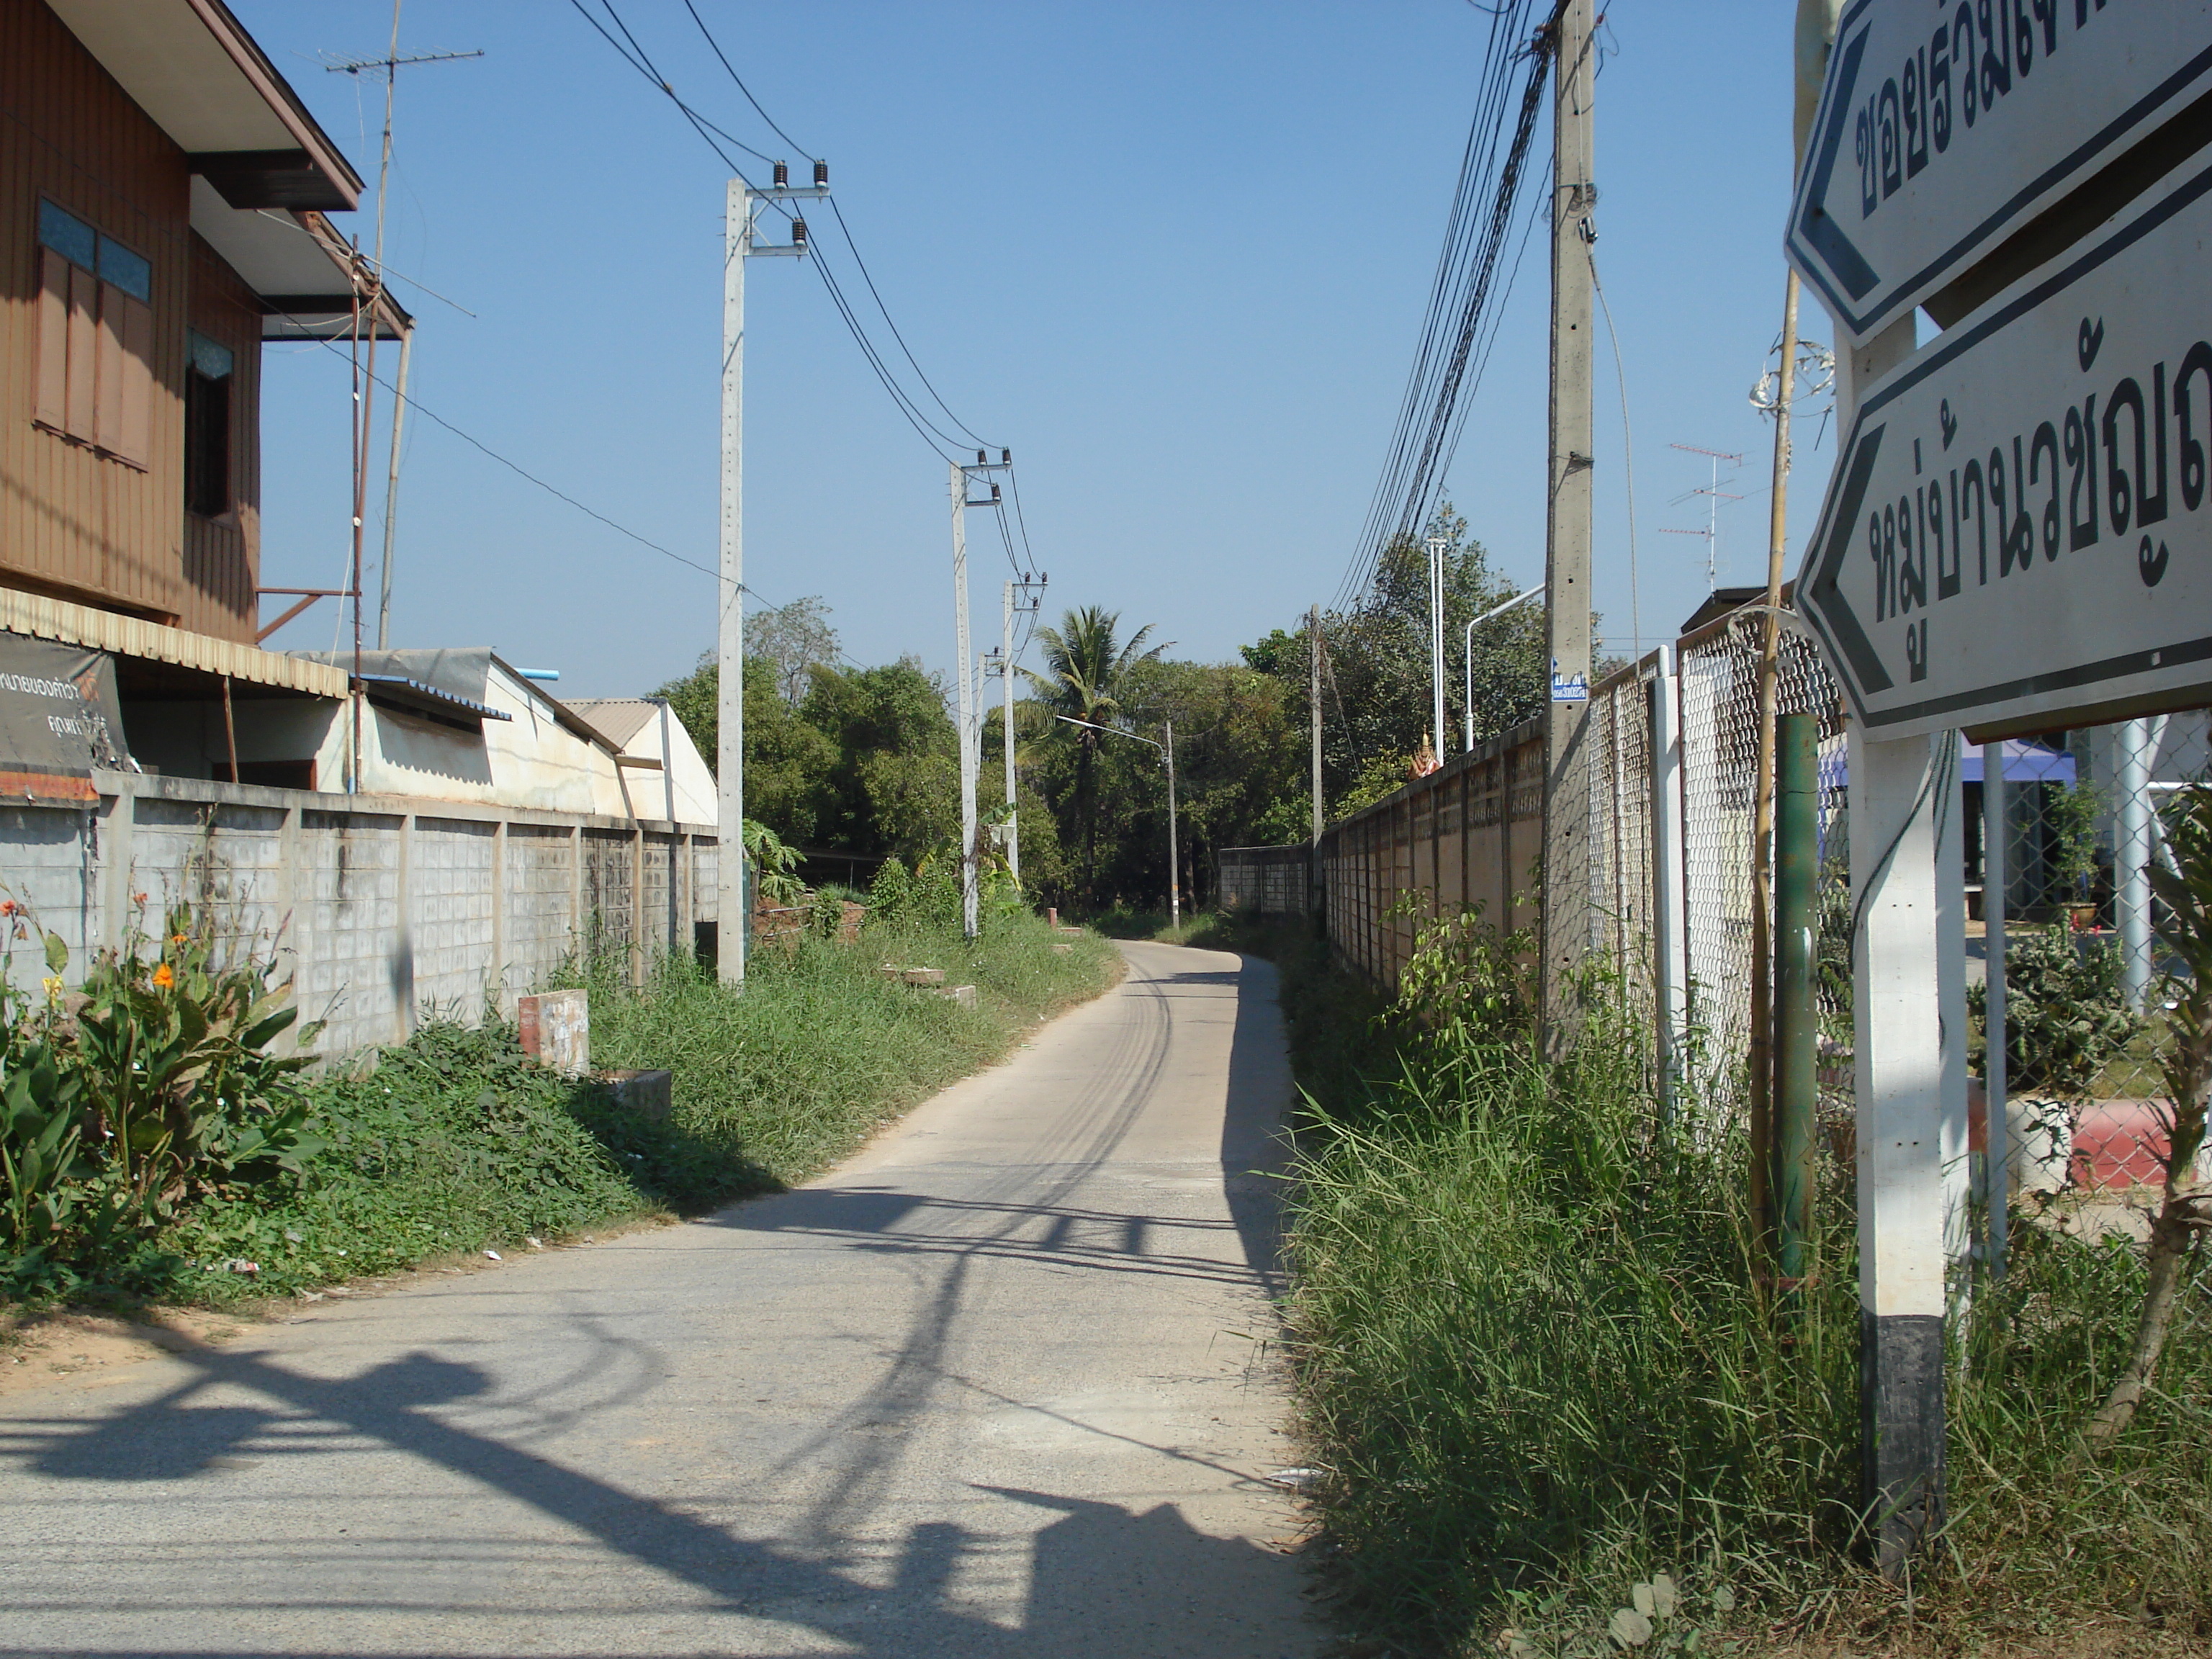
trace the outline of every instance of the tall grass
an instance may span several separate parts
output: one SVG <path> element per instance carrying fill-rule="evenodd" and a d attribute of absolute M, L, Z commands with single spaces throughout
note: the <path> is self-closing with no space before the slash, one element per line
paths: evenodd
<path fill-rule="evenodd" d="M 591 991 L 592 1059 L 601 1066 L 667 1068 L 673 1073 L 676 1124 L 703 1145 L 739 1148 L 775 1182 L 794 1183 L 820 1172 L 926 1096 L 998 1057 L 1022 1029 L 1106 988 L 1119 970 L 1119 959 L 1103 939 L 1055 937 L 1040 917 L 994 916 L 980 940 L 964 940 L 956 927 L 869 927 L 856 945 L 806 936 L 755 951 L 743 994 L 734 994 L 688 957 L 665 959 L 641 989 L 627 985 L 614 963 L 602 962 L 578 977 Z M 883 965 L 941 968 L 947 987 L 973 983 L 979 993 L 973 1008 L 884 975 Z"/>
<path fill-rule="evenodd" d="M 1300 1077 L 1309 1093 L 1289 1241 L 1293 1350 L 1311 1459 L 1326 1472 L 1317 1498 L 1347 1615 L 1365 1633 L 1421 1651 L 1486 1652 L 1504 1631 L 1530 1652 L 1617 1652 L 1607 1624 L 1638 1583 L 1665 1572 L 1684 1592 L 1667 1637 L 1724 1629 L 1757 1651 L 1775 1632 L 1869 1633 L 1882 1653 L 1988 1643 L 2014 1626 L 2115 1618 L 2180 1633 L 2212 1631 L 2212 1310 L 2201 1285 L 2162 1372 L 2155 1413 L 2101 1462 L 2080 1455 L 2079 1429 L 2124 1357 L 2142 1288 L 2141 1253 L 2126 1242 L 2093 1245 L 2017 1219 L 2013 1273 L 2000 1290 L 1981 1285 L 1960 1328 L 1950 1395 L 1950 1528 L 1907 1596 L 1860 1568 L 1857 1546 L 1858 1326 L 1850 1171 L 1822 1170 L 1813 1274 L 1785 1309 L 1753 1290 L 1755 1256 L 1743 1195 L 1746 1146 L 1732 1127 L 1693 1136 L 1668 1131 L 1647 1086 L 1642 1034 L 1603 1006 L 1564 1062 L 1364 1013 L 1310 949 L 1278 937 Z"/>
<path fill-rule="evenodd" d="M 182 1208 L 160 1237 L 28 1271 L 0 1249 L 0 1300 L 226 1301 L 406 1267 L 428 1258 L 586 1231 L 641 1213 L 690 1213 L 815 1176 L 927 1094 L 992 1060 L 1040 1019 L 1111 984 L 1119 959 L 1102 939 L 1054 937 L 1039 918 L 996 915 L 979 942 L 928 922 L 866 932 L 856 945 L 806 937 L 757 952 L 741 995 L 686 957 L 664 960 L 640 988 L 603 963 L 572 976 L 590 987 L 593 1060 L 600 1067 L 665 1067 L 674 1073 L 673 1109 L 665 1122 L 639 1117 L 595 1083 L 563 1079 L 526 1060 L 511 1025 L 431 1019 L 406 1042 L 331 1066 L 308 1087 L 307 1154 L 295 1179 L 218 1188 Z M 978 988 L 973 1007 L 885 977 L 884 963 L 945 969 L 947 983 Z"/>

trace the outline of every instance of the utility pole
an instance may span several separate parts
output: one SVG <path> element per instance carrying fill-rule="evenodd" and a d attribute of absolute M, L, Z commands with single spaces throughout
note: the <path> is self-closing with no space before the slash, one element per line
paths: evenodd
<path fill-rule="evenodd" d="M 1432 697 L 1432 718 L 1430 737 L 1431 756 L 1441 764 L 1446 744 L 1444 686 L 1443 562 L 1448 544 L 1443 537 L 1431 537 L 1425 541 L 1429 559 Z"/>
<path fill-rule="evenodd" d="M 1316 604 L 1310 608 L 1309 630 L 1311 801 L 1311 836 L 1313 843 L 1317 849 L 1324 828 L 1324 803 L 1322 774 L 1322 639 L 1319 607 Z"/>
<path fill-rule="evenodd" d="M 1002 590 L 1003 641 L 996 670 L 1003 678 L 1003 736 L 1006 817 L 1006 845 L 1009 870 L 1018 886 L 1020 881 L 1019 843 L 1018 821 L 1018 791 L 1015 757 L 1014 684 L 1016 652 L 1011 634 L 1017 612 L 1034 612 L 1041 607 L 1042 581 L 1006 580 Z M 1040 591 L 1034 598 L 1029 591 L 1033 587 Z"/>
<path fill-rule="evenodd" d="M 1180 884 L 1177 840 L 1177 810 L 1173 728 L 1171 720 L 1164 722 L 1165 743 L 1164 751 L 1166 764 L 1169 799 L 1169 829 L 1170 919 L 1171 931 L 1178 930 L 1180 924 Z"/>
<path fill-rule="evenodd" d="M 742 415 L 744 265 L 750 257 L 802 257 L 806 249 L 805 221 L 794 216 L 791 245 L 762 245 L 754 239 L 754 223 L 759 203 L 828 197 L 828 165 L 816 161 L 812 188 L 792 188 L 785 164 L 775 163 L 773 185 L 757 191 L 741 177 L 730 179 L 726 189 L 721 419 L 720 562 L 718 590 L 717 867 L 717 972 L 722 983 L 743 984 L 748 914 L 744 846 L 744 581 L 742 525 Z"/>
<path fill-rule="evenodd" d="M 387 83 L 378 185 L 374 262 L 379 293 L 386 287 L 383 258 L 386 192 L 392 157 L 396 70 L 400 66 L 479 58 L 482 51 L 428 53 L 401 58 L 397 52 L 403 0 L 394 0 L 391 38 L 386 57 L 380 59 L 347 59 L 325 65 L 329 72 L 345 72 L 357 76 L 365 70 L 381 69 Z M 411 322 L 402 331 L 400 362 L 396 379 L 386 495 L 377 643 L 379 650 L 388 648 L 397 495 L 413 330 Z"/>
<path fill-rule="evenodd" d="M 1002 450 L 1000 463 L 990 463 L 986 451 L 978 448 L 975 464 L 950 463 L 950 481 L 956 620 L 956 655 L 958 697 L 957 714 L 960 754 L 963 921 L 965 937 L 974 939 L 979 933 L 979 880 L 976 797 L 980 769 L 980 723 L 972 673 L 967 579 L 966 507 L 1002 506 L 1001 486 L 991 482 L 988 498 L 969 499 L 970 480 L 988 481 L 989 474 L 1011 465 L 1011 451 Z"/>
<path fill-rule="evenodd" d="M 1589 768 L 1583 742 L 1587 724 L 1591 637 L 1589 590 L 1593 507 L 1593 274 L 1589 246 L 1595 240 L 1593 0 L 1562 0 L 1553 35 L 1554 169 L 1551 218 L 1552 301 L 1547 540 L 1547 633 L 1551 675 L 1546 736 L 1542 922 L 1542 1005 L 1547 1048 L 1555 1049 L 1571 1027 L 1571 985 L 1588 949 Z"/>

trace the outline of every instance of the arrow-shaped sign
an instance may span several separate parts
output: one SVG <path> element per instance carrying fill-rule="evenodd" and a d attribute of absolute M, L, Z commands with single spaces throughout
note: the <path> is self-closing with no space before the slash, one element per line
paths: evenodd
<path fill-rule="evenodd" d="M 2212 0 L 1856 0 L 1842 14 L 1785 240 L 1789 256 L 1853 339 L 1863 342 L 1942 290 L 1999 248 L 2008 236 L 2079 188 L 2101 189 L 2096 176 L 2145 141 L 2174 144 L 2173 160 L 2195 151 L 2212 131 Z"/>
<path fill-rule="evenodd" d="M 2103 232 L 2013 284 L 1869 388 L 1859 405 L 1798 580 L 1799 599 L 1861 720 L 1885 738 L 1954 726 L 2033 730 L 2212 702 L 2212 497 L 2206 452 L 2212 442 L 2212 289 L 2202 274 L 2212 234 L 2212 150 L 2160 182 Z"/>

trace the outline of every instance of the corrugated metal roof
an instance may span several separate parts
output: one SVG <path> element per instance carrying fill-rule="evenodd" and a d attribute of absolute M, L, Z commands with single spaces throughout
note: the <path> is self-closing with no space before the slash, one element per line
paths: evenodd
<path fill-rule="evenodd" d="M 348 676 L 336 667 L 72 603 L 0 587 L 0 629 L 128 657 L 167 663 L 248 683 L 299 691 L 305 695 L 343 700 L 348 696 Z"/>
<path fill-rule="evenodd" d="M 661 705 L 649 699 L 563 699 L 569 708 L 619 747 L 627 745 L 635 736 L 659 714 Z"/>

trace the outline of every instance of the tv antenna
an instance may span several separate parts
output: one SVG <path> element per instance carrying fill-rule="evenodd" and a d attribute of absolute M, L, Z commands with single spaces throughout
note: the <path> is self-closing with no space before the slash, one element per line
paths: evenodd
<path fill-rule="evenodd" d="M 1719 490 L 1718 466 L 1724 461 L 1736 467 L 1743 465 L 1744 456 L 1679 442 L 1670 443 L 1669 447 L 1709 458 L 1711 471 L 1710 486 L 1693 489 L 1675 498 L 1673 505 L 1701 495 L 1708 499 L 1708 524 L 1704 529 L 1662 527 L 1661 532 L 1702 537 L 1707 543 L 1709 593 L 1717 590 L 1717 506 L 1721 501 L 1736 501 L 1746 498 L 1741 495 Z"/>
<path fill-rule="evenodd" d="M 401 55 L 398 52 L 402 0 L 393 0 L 391 38 L 386 55 L 368 58 L 342 58 L 325 55 L 325 70 L 359 76 L 366 72 L 381 71 L 387 82 L 377 185 L 372 282 L 380 295 L 389 285 L 384 260 L 387 185 L 392 158 L 396 71 L 398 67 L 480 58 L 482 50 Z M 412 325 L 403 331 L 392 422 L 377 634 L 378 649 L 387 648 L 389 641 L 397 503 L 408 379 L 411 358 Z M 361 585 L 357 554 L 353 580 L 356 641 L 361 630 Z M 366 422 L 355 463 L 357 475 L 367 468 Z M 357 479 L 355 515 L 356 538 L 360 536 L 362 486 Z M 376 330 L 369 330 L 368 370 L 374 374 Z"/>

